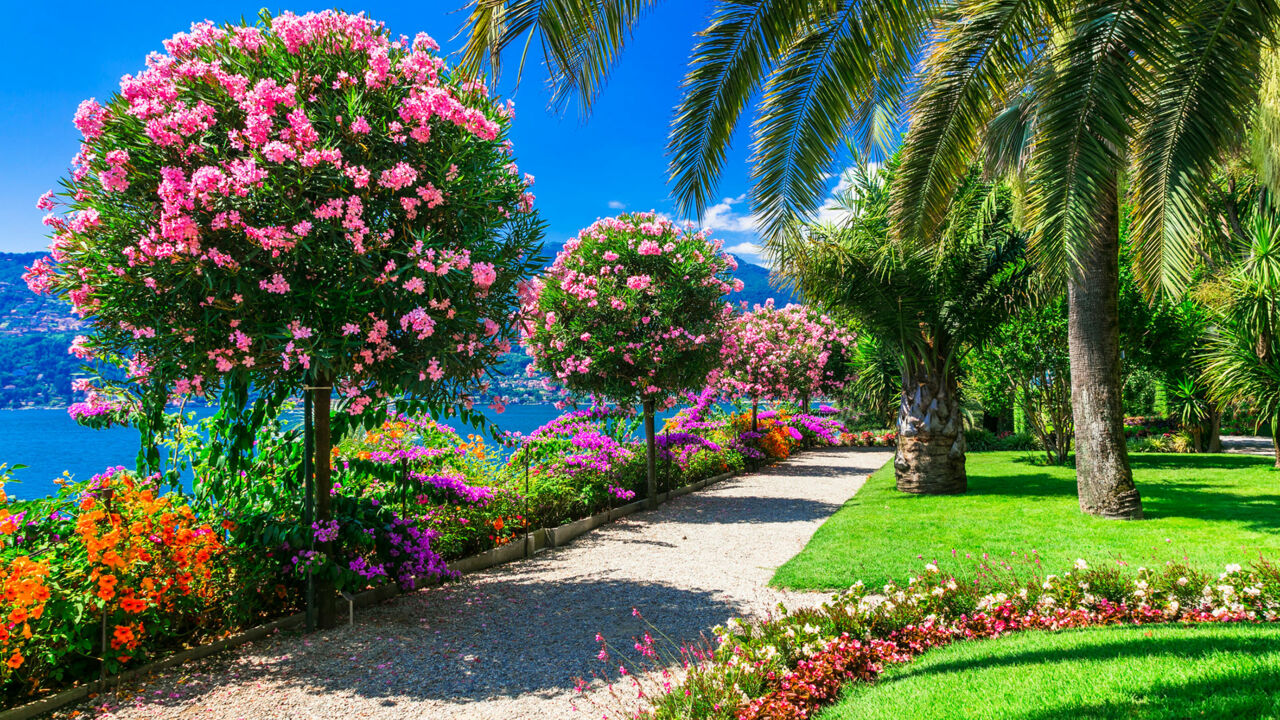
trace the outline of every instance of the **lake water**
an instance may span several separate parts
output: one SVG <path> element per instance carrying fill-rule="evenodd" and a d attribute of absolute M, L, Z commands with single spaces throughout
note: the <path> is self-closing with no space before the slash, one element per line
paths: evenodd
<path fill-rule="evenodd" d="M 94 430 L 81 426 L 71 420 L 64 409 L 34 409 L 30 410 L 0 410 L 0 463 L 29 466 L 13 473 L 14 481 L 5 487 L 9 495 L 18 498 L 31 498 L 52 494 L 57 488 L 53 480 L 68 470 L 76 480 L 86 479 L 108 467 L 120 465 L 134 467 L 139 441 L 137 431 L 131 428 L 117 428 Z M 502 413 L 489 418 L 503 431 L 529 433 L 564 412 L 549 405 L 511 405 Z M 455 420 L 451 425 L 465 433 L 472 431 Z M 196 413 L 203 415 L 213 412 L 205 409 Z"/>

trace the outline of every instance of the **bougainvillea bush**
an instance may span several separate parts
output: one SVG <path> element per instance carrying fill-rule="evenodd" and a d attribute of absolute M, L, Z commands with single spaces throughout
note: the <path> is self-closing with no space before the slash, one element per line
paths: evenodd
<path fill-rule="evenodd" d="M 1081 558 L 1071 571 L 1059 576 L 1017 570 L 1010 562 L 992 562 L 962 576 L 943 571 L 932 561 L 905 582 L 871 589 L 858 584 L 821 606 L 790 611 L 780 606 L 776 614 L 759 620 L 733 620 L 715 629 L 713 642 L 671 647 L 654 640 L 655 631 L 635 639 L 633 654 L 598 637 L 606 669 L 595 674 L 620 689 L 604 701 L 629 717 L 643 703 L 642 717 L 765 720 L 813 717 L 822 707 L 838 699 L 845 683 L 874 681 L 887 664 L 906 662 L 930 649 L 959 641 L 981 640 L 1023 630 L 1057 630 L 1119 624 L 1249 622 L 1280 621 L 1280 568 L 1261 560 L 1248 568 L 1230 564 L 1221 572 L 1206 572 L 1172 562 L 1158 568 L 1123 572 L 1118 565 L 1094 568 Z M 667 668 L 674 663 L 684 667 L 678 683 Z"/>

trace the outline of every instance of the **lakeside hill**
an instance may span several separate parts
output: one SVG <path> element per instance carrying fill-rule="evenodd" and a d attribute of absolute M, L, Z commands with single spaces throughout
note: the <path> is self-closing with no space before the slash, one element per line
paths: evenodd
<path fill-rule="evenodd" d="M 45 253 L 0 253 L 0 409 L 67 405 L 76 400 L 70 388 L 72 378 L 81 372 L 81 362 L 65 350 L 84 323 L 71 314 L 67 305 L 51 298 L 31 293 L 22 278 L 25 268 Z M 735 304 L 745 301 L 749 307 L 772 298 L 778 306 L 799 301 L 793 293 L 769 287 L 769 270 L 738 257 L 739 267 L 735 274 L 744 284 L 744 290 L 731 298 Z M 518 403 L 546 402 L 550 397 L 538 384 L 525 377 L 523 372 L 530 359 L 522 352 L 513 352 L 506 357 L 498 370 L 505 378 L 498 382 L 498 390 Z M 562 248 L 560 244 L 548 243 L 542 254 L 550 258 Z"/>

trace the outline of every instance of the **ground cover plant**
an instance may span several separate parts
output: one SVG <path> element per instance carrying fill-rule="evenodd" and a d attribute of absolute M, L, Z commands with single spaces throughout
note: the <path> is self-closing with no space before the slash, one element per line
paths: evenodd
<path fill-rule="evenodd" d="M 1037 452 L 973 454 L 968 494 L 946 498 L 911 497 L 894 491 L 891 468 L 874 473 L 863 488 L 816 532 L 808 547 L 778 570 L 773 582 L 780 586 L 815 589 L 841 588 L 859 580 L 876 585 L 910 572 L 914 559 L 948 559 L 954 555 L 1001 559 L 1035 552 L 1047 572 L 1062 571 L 1080 556 L 1095 562 L 1121 560 L 1135 566 L 1184 559 L 1207 567 L 1280 553 L 1274 509 L 1278 477 L 1266 459 L 1238 456 L 1137 454 L 1133 459 L 1134 474 L 1149 501 L 1149 523 L 1112 523 L 1083 516 L 1076 503 L 1072 469 L 1043 465 Z"/>

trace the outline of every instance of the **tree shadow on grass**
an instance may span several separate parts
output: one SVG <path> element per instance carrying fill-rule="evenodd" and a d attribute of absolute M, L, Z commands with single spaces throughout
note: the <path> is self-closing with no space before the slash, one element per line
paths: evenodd
<path fill-rule="evenodd" d="M 1131 690 L 1129 699 L 1100 701 L 1083 705 L 1056 706 L 1052 688 L 1047 686 L 1037 709 L 1002 716 L 1027 720 L 1138 718 L 1169 720 L 1194 717 L 1232 718 L 1257 717 L 1280 710 L 1280 677 L 1265 665 L 1256 671 L 1221 672 L 1184 682 L 1159 683 Z M 956 673 L 977 672 L 998 667 L 1023 668 L 1029 676 L 1045 672 L 1046 666 L 1061 663 L 1083 663 L 1173 656 L 1188 663 L 1221 654 L 1253 656 L 1275 652 L 1277 636 L 1273 631 L 1262 637 L 1224 637 L 1208 633 L 1198 637 L 1146 636 L 1150 628 L 1134 627 L 1106 630 L 1107 638 L 1082 646 L 1005 651 L 1001 649 L 980 656 L 939 663 L 917 663 L 897 671 L 880 683 L 883 688 L 911 680 Z M 1086 682 L 1097 667 L 1081 664 L 1079 681 Z M 1068 633 L 1095 633 L 1099 630 L 1081 630 Z M 980 674 L 972 681 L 981 682 Z"/>
<path fill-rule="evenodd" d="M 1270 470 L 1275 461 L 1263 457 L 1220 453 L 1212 454 L 1158 454 L 1130 453 L 1129 458 L 1131 468 L 1136 471 L 1151 470 L 1155 471 L 1207 469 L 1249 469 Z"/>
<path fill-rule="evenodd" d="M 1192 658 L 1218 653 L 1256 654 L 1275 651 L 1278 637 L 1273 632 L 1266 637 L 1245 637 L 1225 638 L 1207 633 L 1201 637 L 1146 636 L 1152 628 L 1140 626 L 1105 628 L 1106 636 L 1086 645 L 1018 650 L 999 649 L 988 654 L 946 662 L 916 663 L 893 673 L 886 683 L 897 683 L 911 678 L 1009 666 L 1037 666 L 1053 663 L 1070 663 L 1093 660 L 1110 660 L 1168 655 Z M 1063 635 L 1099 635 L 1099 628 L 1051 631 Z M 1029 631 L 1047 635 L 1051 632 Z M 1001 642 L 982 640 L 976 642 Z"/>

